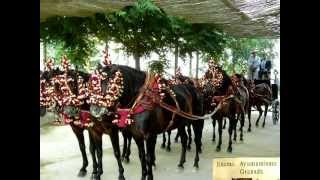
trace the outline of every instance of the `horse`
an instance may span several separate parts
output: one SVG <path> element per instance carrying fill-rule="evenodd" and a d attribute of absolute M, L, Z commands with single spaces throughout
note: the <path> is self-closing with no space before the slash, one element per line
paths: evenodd
<path fill-rule="evenodd" d="M 86 169 L 88 165 L 87 155 L 85 149 L 85 144 L 83 131 L 87 129 L 89 133 L 90 147 L 90 152 L 92 156 L 93 166 L 92 179 L 100 179 L 100 175 L 103 173 L 102 168 L 102 162 L 96 160 L 96 155 L 100 159 L 102 159 L 102 134 L 105 133 L 109 134 L 111 139 L 114 151 L 115 156 L 118 161 L 119 169 L 119 179 L 125 179 L 123 175 L 124 170 L 122 166 L 119 154 L 120 154 L 118 135 L 117 127 L 115 126 L 110 128 L 106 130 L 99 122 L 94 121 L 94 118 L 90 117 L 94 124 L 93 127 L 86 126 L 82 123 L 75 120 L 81 119 L 81 111 L 89 111 L 89 106 L 86 102 L 86 99 L 84 99 L 84 103 L 78 106 L 72 105 L 63 106 L 56 102 L 56 106 L 60 106 L 59 108 L 59 112 L 64 114 L 64 117 L 69 119 L 72 121 L 68 122 L 77 138 L 82 157 L 83 163 L 78 174 L 79 177 L 84 177 L 87 173 Z M 66 74 L 68 79 L 67 85 L 70 89 L 72 94 L 79 95 L 79 88 L 78 79 L 82 78 L 85 84 L 89 79 L 89 74 L 73 70 L 69 70 Z M 49 77 L 49 79 L 59 75 L 62 75 L 66 72 L 56 69 Z M 61 94 L 62 84 L 55 82 L 54 84 L 55 88 L 55 92 Z"/>
<path fill-rule="evenodd" d="M 251 129 L 251 109 L 253 106 L 257 106 L 256 107 L 259 112 L 259 115 L 256 121 L 256 127 L 260 126 L 259 125 L 259 121 L 262 115 L 263 111 L 261 107 L 262 106 L 264 105 L 265 106 L 264 113 L 264 118 L 262 126 L 263 128 L 265 125 L 265 121 L 267 114 L 269 105 L 273 104 L 272 103 L 272 92 L 270 87 L 268 84 L 264 83 L 258 84 L 256 86 L 254 81 L 247 81 L 246 85 L 249 91 L 249 105 L 248 110 L 249 108 L 248 114 L 249 124 L 249 128 L 248 130 L 250 133 Z"/>
<path fill-rule="evenodd" d="M 90 119 L 93 124 L 94 125 L 85 127 L 89 132 L 90 146 L 90 152 L 92 156 L 93 166 L 92 179 L 99 180 L 101 175 L 103 174 L 102 161 L 102 138 L 103 134 L 108 134 L 110 138 L 112 144 L 114 155 L 117 161 L 119 174 L 118 179 L 123 180 L 125 179 L 124 174 L 124 169 L 122 165 L 120 153 L 119 138 L 119 128 L 115 125 L 111 123 L 102 122 L 98 120 L 91 116 L 90 115 Z M 89 96 L 84 99 L 83 104 L 79 106 L 75 105 L 64 106 L 64 112 L 70 117 L 75 118 L 80 115 L 81 117 L 81 112 L 86 112 L 89 114 L 90 109 L 90 105 L 87 100 L 90 98 Z M 80 93 L 79 84 L 78 78 L 84 76 L 79 76 L 79 72 L 75 73 L 71 73 L 73 72 L 69 70 L 68 74 L 72 80 L 68 81 L 68 85 L 72 91 L 72 93 L 79 97 Z M 90 78 L 90 74 L 85 74 L 85 78 L 84 83 L 89 82 Z M 108 115 L 104 118 L 110 120 L 115 117 Z M 123 134 L 124 137 L 127 134 Z M 72 113 L 77 112 L 79 113 Z"/>
<path fill-rule="evenodd" d="M 202 115 L 201 100 L 197 99 L 195 88 L 188 85 L 176 85 L 170 88 L 173 90 L 162 94 L 158 92 L 159 89 L 155 89 L 154 85 L 158 85 L 156 80 L 156 76 L 126 66 L 114 65 L 104 67 L 103 72 L 107 74 L 108 78 L 101 82 L 102 91 L 105 92 L 105 97 L 109 97 L 105 105 L 91 105 L 91 114 L 102 121 L 107 121 L 103 117 L 104 114 L 113 113 L 121 117 L 113 122 L 120 123 L 124 113 L 126 125 L 123 128 L 130 131 L 138 147 L 142 173 L 142 179 L 153 180 L 152 166 L 155 166 L 155 148 L 157 136 L 160 133 L 178 128 L 178 132 L 181 137 L 182 151 L 178 167 L 182 168 L 185 161 L 187 142 L 187 136 L 185 130 L 185 126 L 188 120 L 180 115 L 174 115 L 174 113 L 160 105 L 163 101 L 171 107 L 176 107 L 175 98 L 182 111 Z M 194 167 L 198 168 L 199 156 L 199 150 L 201 147 L 201 140 L 204 121 L 200 119 L 198 120 L 192 120 L 192 126 L 195 134 L 196 154 L 194 162 Z M 112 89 L 116 89 L 118 93 L 112 93 L 117 95 L 112 97 L 107 93 Z M 120 87 L 113 83 L 118 81 L 119 79 L 123 82 Z M 144 141 L 146 142 L 146 152 L 145 154 Z M 122 78 L 116 78 L 120 73 Z M 160 101 L 162 95 L 165 97 Z"/>
<path fill-rule="evenodd" d="M 244 109 L 243 101 L 239 97 L 239 89 L 235 88 L 232 80 L 222 68 L 216 65 L 212 65 L 214 66 L 209 66 L 209 70 L 205 73 L 202 84 L 204 97 L 205 97 L 204 104 L 205 114 L 214 110 L 218 112 L 212 116 L 213 134 L 212 141 L 215 141 L 215 128 L 216 120 L 218 124 L 219 141 L 217 145 L 216 150 L 218 153 L 221 149 L 222 139 L 222 126 L 223 118 L 226 117 L 229 119 L 229 126 L 228 130 L 229 136 L 229 143 L 227 151 L 231 153 L 232 151 L 232 136 L 233 130 L 235 133 L 234 139 L 236 139 L 236 127 L 238 119 L 236 116 L 237 114 L 241 114 L 243 120 L 244 118 Z M 241 130 L 240 140 L 243 140 L 243 133 Z"/>
<path fill-rule="evenodd" d="M 177 73 L 173 78 L 172 82 L 173 81 L 175 85 L 180 84 L 188 84 L 195 87 L 199 92 L 197 84 L 198 85 L 196 80 L 186 76 L 184 76 L 180 73 Z M 168 136 L 168 139 L 167 148 L 165 144 L 166 142 L 166 136 L 164 131 L 163 136 L 163 141 L 161 147 L 162 149 L 166 148 L 167 151 L 171 151 L 171 146 L 170 148 L 171 142 L 170 138 L 171 134 L 171 130 L 167 131 Z M 187 149 L 189 152 L 191 149 L 192 140 L 191 123 L 189 123 L 185 126 L 187 126 L 187 134 L 188 138 Z M 180 135 L 181 134 L 177 133 L 174 139 L 175 142 L 178 143 L 178 139 Z M 201 149 L 200 152 L 201 154 Z M 173 85 L 172 83 L 171 85 Z"/>
<path fill-rule="evenodd" d="M 245 84 L 246 83 L 244 78 L 243 75 L 239 74 L 233 74 L 232 77 L 231 76 L 233 86 L 236 90 L 235 89 L 236 94 L 235 94 L 238 100 L 237 106 L 238 104 L 237 113 L 237 121 L 238 123 L 240 117 L 240 127 L 239 129 L 241 133 L 240 136 L 240 140 L 243 141 L 243 130 L 245 119 L 245 115 L 248 114 L 249 106 L 249 92 Z M 235 128 L 234 141 L 236 141 L 237 135 L 236 130 Z"/>

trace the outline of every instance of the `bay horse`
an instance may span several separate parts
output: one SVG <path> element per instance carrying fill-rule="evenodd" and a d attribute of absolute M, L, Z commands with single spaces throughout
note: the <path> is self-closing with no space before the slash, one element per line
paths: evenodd
<path fill-rule="evenodd" d="M 157 90 L 153 89 L 153 85 L 155 85 L 156 79 L 155 77 L 142 71 L 137 70 L 127 66 L 117 65 L 103 67 L 103 72 L 107 74 L 108 77 L 114 77 L 118 74 L 122 74 L 123 88 L 119 96 L 108 96 L 108 91 L 114 87 L 113 80 L 109 78 L 102 81 L 101 87 L 106 96 L 111 98 L 111 105 L 92 105 L 90 111 L 93 116 L 102 121 L 107 121 L 104 117 L 105 114 L 111 113 L 119 115 L 121 120 L 122 118 L 120 112 L 125 112 L 127 125 L 123 128 L 130 132 L 137 145 L 141 164 L 142 174 L 141 180 L 152 180 L 153 178 L 152 166 L 155 165 L 155 148 L 157 136 L 159 134 L 177 128 L 181 138 L 182 151 L 178 167 L 182 168 L 184 167 L 187 145 L 187 136 L 184 128 L 189 120 L 178 115 L 174 116 L 172 112 L 160 106 L 159 103 L 160 96 Z M 200 99 L 198 99 L 194 87 L 182 84 L 171 87 L 177 101 L 182 111 L 194 114 L 202 115 L 202 104 Z M 192 120 L 192 125 L 195 134 L 196 154 L 194 161 L 194 167 L 198 168 L 199 156 L 199 150 L 201 147 L 201 140 L 204 121 L 201 119 L 199 120 Z M 166 91 L 163 101 L 164 102 L 172 106 L 176 105 L 174 100 Z M 144 146 L 144 140 L 146 143 L 146 153 Z M 137 112 L 138 109 L 143 110 Z"/>
<path fill-rule="evenodd" d="M 238 104 L 237 113 L 237 123 L 240 119 L 240 127 L 239 129 L 241 133 L 240 136 L 240 140 L 243 141 L 242 134 L 243 134 L 243 130 L 245 119 L 245 115 L 248 114 L 249 106 L 249 92 L 246 86 L 245 85 L 246 82 L 244 77 L 240 74 L 233 74 L 232 77 L 231 76 L 233 86 L 236 90 L 236 94 L 235 94 L 238 99 L 238 101 L 237 106 Z M 234 140 L 236 141 L 237 135 L 236 130 L 235 128 Z"/>
<path fill-rule="evenodd" d="M 114 117 L 111 115 L 107 115 L 105 118 L 109 121 L 103 122 L 99 121 L 90 115 L 90 120 L 94 124 L 91 126 L 84 127 L 84 129 L 87 129 L 89 133 L 90 145 L 90 152 L 92 157 L 93 165 L 92 179 L 96 180 L 100 180 L 100 176 L 103 174 L 102 159 L 102 138 L 103 134 L 108 134 L 110 138 L 112 144 L 113 150 L 114 155 L 117 161 L 119 174 L 118 179 L 123 180 L 125 179 L 124 174 L 124 169 L 122 165 L 120 153 L 119 138 L 119 128 L 115 125 L 111 123 L 108 123 Z M 73 118 L 77 118 L 77 116 L 81 116 L 81 112 L 86 112 L 90 114 L 90 105 L 87 100 L 91 97 L 87 97 L 84 100 L 82 105 L 78 106 L 73 105 L 64 107 L 64 111 L 68 116 Z M 84 75 L 79 76 L 79 72 L 74 73 L 73 71 L 68 71 L 68 75 L 74 80 L 68 81 L 68 85 L 72 91 L 76 96 L 80 95 L 79 88 L 78 90 L 79 84 L 78 78 L 81 77 L 85 77 L 84 82 L 85 83 L 90 81 L 90 75 L 86 73 L 81 73 Z M 126 137 L 126 134 L 123 133 L 123 136 Z M 72 113 L 76 111 L 78 113 Z"/>
<path fill-rule="evenodd" d="M 191 86 L 193 86 L 198 90 L 196 85 L 197 81 L 189 77 L 185 76 L 184 76 L 180 73 L 176 73 L 176 74 L 173 78 L 172 82 L 174 82 L 174 83 L 169 85 L 173 86 L 171 85 L 184 84 L 188 84 Z M 170 148 L 171 143 L 171 139 L 170 138 L 171 134 L 171 130 L 167 130 L 168 138 L 167 148 L 165 144 L 166 142 L 166 136 L 164 131 L 163 136 L 163 141 L 161 147 L 162 148 L 166 148 L 167 151 L 171 151 L 171 146 Z M 189 152 L 191 149 L 192 139 L 191 124 L 192 123 L 187 123 L 187 134 L 188 138 L 187 149 Z M 180 135 L 178 132 L 173 140 L 177 143 Z M 201 152 L 203 150 L 200 150 L 200 154 Z M 198 93 L 199 95 L 199 92 Z"/>
<path fill-rule="evenodd" d="M 248 130 L 250 133 L 251 129 L 251 108 L 255 106 L 259 112 L 259 115 L 256 121 L 256 127 L 260 126 L 259 125 L 259 121 L 262 115 L 263 111 L 261 107 L 262 106 L 264 105 L 265 106 L 264 113 L 264 118 L 262 126 L 263 128 L 265 125 L 265 121 L 267 114 L 269 105 L 271 105 L 272 101 L 272 93 L 271 89 L 269 85 L 265 83 L 261 83 L 256 85 L 254 81 L 250 80 L 246 82 L 246 85 L 249 91 L 249 109 L 248 114 L 249 124 L 249 128 Z"/>
<path fill-rule="evenodd" d="M 212 141 L 215 141 L 215 130 L 216 120 L 218 124 L 219 141 L 216 148 L 218 152 L 221 150 L 222 138 L 222 128 L 223 118 L 226 117 L 229 119 L 229 126 L 228 130 L 229 136 L 229 144 L 227 150 L 228 152 L 232 152 L 232 134 L 234 130 L 234 139 L 236 139 L 236 127 L 238 120 L 237 114 L 241 115 L 241 122 L 244 122 L 245 106 L 246 100 L 245 102 L 246 97 L 241 94 L 247 94 L 242 90 L 236 87 L 233 81 L 222 68 L 218 66 L 213 63 L 209 66 L 209 70 L 205 74 L 204 78 L 204 82 L 202 82 L 203 90 L 204 98 L 205 96 L 204 104 L 205 114 L 214 110 L 218 112 L 212 117 L 213 130 L 213 134 Z M 243 133 L 241 130 L 240 138 L 241 142 L 243 139 Z"/>
<path fill-rule="evenodd" d="M 86 175 L 87 171 L 86 169 L 88 165 L 88 161 L 87 156 L 85 149 L 85 144 L 83 132 L 83 129 L 79 128 L 79 127 L 72 124 L 70 124 L 71 127 L 74 133 L 77 138 L 82 157 L 82 166 L 79 171 L 78 175 L 79 177 L 83 177 Z M 63 73 L 63 71 L 61 71 L 57 68 L 55 69 L 54 69 L 46 71 L 43 72 L 41 78 L 40 76 L 40 80 L 44 80 L 51 84 L 52 85 L 53 85 L 55 90 L 59 89 L 55 84 L 51 83 L 52 80 L 55 76 L 64 74 Z M 54 102 L 54 107 L 57 111 L 57 113 L 62 113 L 62 108 L 56 100 L 57 99 L 52 99 L 56 102 Z M 40 105 L 40 113 L 41 111 L 40 116 L 45 116 L 46 113 L 48 108 L 52 108 Z"/>
<path fill-rule="evenodd" d="M 71 119 L 71 122 L 68 122 L 77 138 L 82 157 L 83 163 L 78 174 L 79 177 L 83 177 L 87 174 L 87 170 L 88 162 L 84 138 L 84 130 L 88 130 L 90 145 L 90 152 L 92 156 L 93 164 L 92 179 L 100 179 L 101 174 L 103 173 L 102 166 L 102 162 L 99 161 L 102 159 L 102 134 L 105 133 L 109 134 L 112 144 L 114 150 L 114 154 L 118 162 L 119 170 L 119 179 L 123 180 L 125 179 L 123 175 L 124 170 L 122 166 L 119 153 L 120 154 L 118 134 L 118 128 L 114 125 L 108 129 L 105 129 L 100 123 L 95 121 L 94 118 L 90 117 L 94 124 L 93 127 L 84 126 L 84 123 L 77 124 L 75 120 L 81 119 L 81 111 L 89 111 L 89 106 L 86 102 L 86 99 L 84 99 L 84 103 L 79 106 L 66 106 L 60 105 L 56 102 L 55 106 L 59 106 L 59 113 L 63 113 L 65 118 Z M 89 79 L 89 75 L 90 74 L 78 71 L 70 70 L 67 73 L 67 77 L 72 79 L 67 82 L 68 86 L 73 94 L 78 95 L 79 91 L 78 86 L 78 78 L 81 77 L 85 84 Z M 56 69 L 51 72 L 48 72 L 49 76 L 46 76 L 47 80 L 49 80 L 57 76 L 64 74 L 66 72 Z M 57 83 L 54 83 L 55 88 L 55 92 L 61 94 L 61 84 Z M 96 161 L 98 157 L 98 162 Z"/>

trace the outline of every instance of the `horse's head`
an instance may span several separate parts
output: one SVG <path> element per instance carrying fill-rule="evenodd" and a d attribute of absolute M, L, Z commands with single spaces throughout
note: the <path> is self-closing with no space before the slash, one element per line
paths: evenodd
<path fill-rule="evenodd" d="M 54 95 L 55 85 L 52 80 L 54 79 L 54 77 L 63 73 L 58 69 L 50 69 L 39 73 L 41 74 L 40 75 L 40 115 L 41 117 L 46 115 L 47 110 L 50 109 L 54 108 L 58 105 L 55 100 Z"/>
<path fill-rule="evenodd" d="M 91 76 L 89 83 L 89 91 L 90 97 L 89 101 L 90 107 L 90 111 L 93 116 L 99 119 L 104 115 L 109 115 L 115 112 L 118 107 L 121 106 L 130 107 L 139 91 L 140 87 L 143 85 L 146 75 L 145 73 L 126 66 L 114 65 L 108 65 L 101 69 L 100 71 L 96 70 Z"/>
<path fill-rule="evenodd" d="M 221 96 L 226 94 L 228 88 L 231 84 L 232 82 L 230 78 L 222 68 L 214 63 L 215 62 L 211 62 L 209 65 L 209 69 L 208 70 L 201 81 L 201 87 L 204 98 L 204 105 L 205 113 L 207 113 L 211 111 L 218 105 L 213 102 L 213 97 L 216 96 Z"/>
<path fill-rule="evenodd" d="M 90 96 L 89 102 L 90 106 L 90 112 L 93 116 L 99 120 L 101 120 L 101 117 L 106 114 L 110 114 L 109 112 L 113 110 L 118 102 L 119 98 L 123 91 L 123 80 L 122 73 L 118 70 L 116 72 L 116 66 L 107 66 L 103 68 L 98 68 L 90 77 L 88 85 L 88 89 Z"/>
<path fill-rule="evenodd" d="M 85 73 L 72 70 L 71 70 L 62 75 L 64 76 L 62 80 L 59 84 L 61 91 L 62 95 L 63 111 L 67 116 L 75 118 L 75 117 L 79 117 L 80 110 L 82 109 L 82 106 L 86 104 L 86 101 L 88 97 L 88 95 L 86 87 L 86 82 L 88 82 L 88 79 L 89 75 Z"/>

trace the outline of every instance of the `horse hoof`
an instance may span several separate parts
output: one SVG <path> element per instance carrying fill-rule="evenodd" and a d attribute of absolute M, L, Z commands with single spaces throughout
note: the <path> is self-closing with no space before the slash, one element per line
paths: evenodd
<path fill-rule="evenodd" d="M 78 174 L 78 177 L 84 177 L 87 173 L 87 171 L 85 170 L 80 170 Z"/>
<path fill-rule="evenodd" d="M 195 163 L 194 166 L 196 169 L 199 169 L 199 167 L 198 163 Z"/>
<path fill-rule="evenodd" d="M 239 140 L 243 142 L 243 138 L 239 138 L 241 139 Z"/>
<path fill-rule="evenodd" d="M 124 163 L 128 164 L 130 161 L 130 159 L 129 158 L 125 158 L 124 161 Z"/>
<path fill-rule="evenodd" d="M 184 169 L 184 168 L 183 164 L 179 164 L 178 167 L 180 169 Z"/>
<path fill-rule="evenodd" d="M 265 126 L 265 124 L 263 124 L 262 127 L 263 129 Z"/>
<path fill-rule="evenodd" d="M 162 144 L 161 147 L 163 150 L 165 148 L 165 144 Z"/>
<path fill-rule="evenodd" d="M 168 146 L 166 149 L 167 152 L 170 152 L 171 150 L 170 146 L 169 148 Z"/>
<path fill-rule="evenodd" d="M 198 153 L 199 151 L 200 155 L 202 153 L 202 149 L 199 149 Z"/>
<path fill-rule="evenodd" d="M 125 178 L 122 174 L 122 176 L 120 176 L 119 175 L 118 180 L 125 180 Z"/>
<path fill-rule="evenodd" d="M 228 147 L 227 152 L 232 153 L 232 147 Z"/>
<path fill-rule="evenodd" d="M 100 175 L 96 174 L 98 173 L 93 173 L 91 177 L 91 180 L 100 180 Z"/>
<path fill-rule="evenodd" d="M 218 146 L 216 149 L 216 152 L 220 152 L 221 150 L 220 146 L 219 148 Z"/>

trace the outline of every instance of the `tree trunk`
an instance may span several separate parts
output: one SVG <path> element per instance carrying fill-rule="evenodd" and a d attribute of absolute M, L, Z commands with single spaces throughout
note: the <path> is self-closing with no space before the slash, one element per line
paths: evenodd
<path fill-rule="evenodd" d="M 140 70 L 140 56 L 136 54 L 134 56 L 135 64 L 135 68 L 138 70 Z"/>
<path fill-rule="evenodd" d="M 199 63 L 199 53 L 197 50 L 196 55 L 196 78 L 198 79 Z"/>
<path fill-rule="evenodd" d="M 189 77 L 192 77 L 192 55 L 190 54 L 189 68 Z"/>
<path fill-rule="evenodd" d="M 44 57 L 43 61 L 44 67 L 46 66 L 47 58 L 47 44 L 45 40 L 43 40 L 43 59 Z"/>
<path fill-rule="evenodd" d="M 235 68 L 236 62 L 234 58 L 232 61 L 232 73 L 235 74 L 236 70 L 235 72 Z"/>
<path fill-rule="evenodd" d="M 108 49 L 109 49 L 108 40 L 105 40 L 105 48 Z"/>
<path fill-rule="evenodd" d="M 178 45 L 176 45 L 175 48 L 175 59 L 174 70 L 174 74 L 176 74 L 176 71 L 178 67 L 178 57 L 179 53 L 178 49 Z"/>

